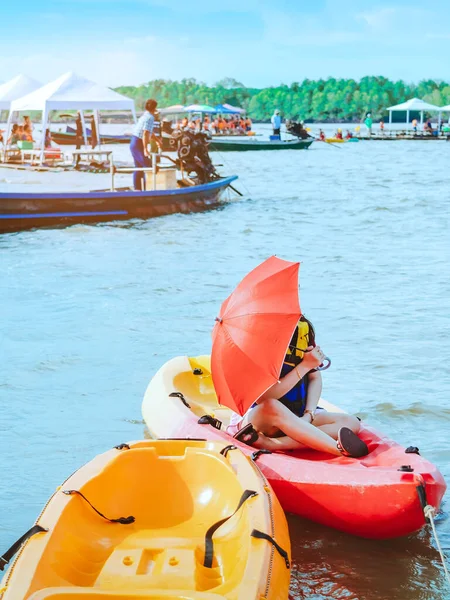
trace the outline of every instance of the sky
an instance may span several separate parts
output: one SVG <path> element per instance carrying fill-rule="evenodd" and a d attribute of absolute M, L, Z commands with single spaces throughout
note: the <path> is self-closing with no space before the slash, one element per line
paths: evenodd
<path fill-rule="evenodd" d="M 192 77 L 211 85 L 225 77 L 232 77 L 250 87 L 261 87 L 301 81 L 305 78 L 348 77 L 357 79 L 366 75 L 378 75 L 415 82 L 425 78 L 450 80 L 450 2 L 446 0 L 395 0 L 388 2 L 368 0 L 213 0 L 23 0 L 16 2 L 0 1 L 0 21 L 3 25 L 0 40 L 0 81 L 6 81 L 21 72 L 45 83 L 70 70 L 108 86 L 138 85 L 156 78 L 178 80 Z"/>

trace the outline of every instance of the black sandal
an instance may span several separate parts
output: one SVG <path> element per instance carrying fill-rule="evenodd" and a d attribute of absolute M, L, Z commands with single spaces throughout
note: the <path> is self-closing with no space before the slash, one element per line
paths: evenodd
<path fill-rule="evenodd" d="M 369 451 L 367 446 L 352 430 L 347 427 L 341 427 L 338 433 L 337 449 L 345 456 L 359 458 L 367 455 Z"/>
<path fill-rule="evenodd" d="M 236 440 L 251 446 L 253 444 L 257 441 L 259 436 L 257 431 L 254 428 L 251 423 L 249 423 L 237 432 L 233 437 Z"/>

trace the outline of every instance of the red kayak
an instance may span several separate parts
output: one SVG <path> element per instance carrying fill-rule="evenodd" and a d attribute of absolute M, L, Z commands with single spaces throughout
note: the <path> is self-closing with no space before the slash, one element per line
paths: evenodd
<path fill-rule="evenodd" d="M 184 356 L 172 359 L 157 372 L 147 388 L 142 407 L 143 416 L 152 435 L 159 438 L 197 438 L 226 442 L 238 447 L 249 455 L 253 454 L 256 464 L 268 479 L 283 507 L 287 511 L 348 533 L 368 538 L 385 539 L 406 535 L 426 525 L 423 508 L 426 503 L 438 510 L 447 486 L 438 468 L 420 455 L 417 448 L 405 448 L 364 424 L 359 435 L 368 445 L 370 454 L 360 459 L 338 457 L 312 450 L 304 450 L 286 453 L 263 454 L 234 439 L 224 431 L 232 414 L 229 409 L 218 404 L 211 378 L 209 356 L 190 358 Z M 322 400 L 318 406 L 339 413 L 338 408 Z"/>

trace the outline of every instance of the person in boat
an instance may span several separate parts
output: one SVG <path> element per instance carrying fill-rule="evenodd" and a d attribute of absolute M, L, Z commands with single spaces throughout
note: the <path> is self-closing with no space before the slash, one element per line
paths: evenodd
<path fill-rule="evenodd" d="M 152 142 L 160 146 L 162 141 L 154 135 L 155 114 L 157 106 L 157 101 L 153 99 L 148 99 L 145 104 L 145 111 L 136 124 L 131 137 L 130 150 L 134 160 L 135 166 L 140 168 L 151 167 L 151 154 L 150 145 Z M 145 189 L 145 177 L 143 171 L 134 171 L 133 178 L 134 189 L 140 191 Z"/>
<path fill-rule="evenodd" d="M 252 122 L 249 116 L 245 120 L 245 126 L 246 132 L 250 132 L 252 129 Z"/>
<path fill-rule="evenodd" d="M 17 123 L 12 125 L 12 128 L 10 136 L 7 141 L 7 145 L 15 145 L 21 139 L 20 134 L 20 127 Z"/>
<path fill-rule="evenodd" d="M 281 129 L 282 118 L 281 117 L 279 109 L 275 109 L 274 113 L 271 118 L 271 122 L 273 130 L 273 135 L 280 135 Z"/>
<path fill-rule="evenodd" d="M 317 407 L 322 389 L 321 373 L 316 369 L 327 359 L 320 347 L 316 346 L 314 328 L 309 320 L 302 316 L 298 323 L 288 348 L 280 375 L 280 380 L 265 392 L 254 404 L 244 416 L 234 415 L 227 429 L 228 433 L 238 440 L 256 447 L 273 451 L 297 450 L 307 447 L 335 455 L 350 455 L 356 457 L 365 456 L 368 452 L 367 446 L 357 435 L 360 429 L 360 422 L 357 417 L 343 413 L 331 413 Z"/>
<path fill-rule="evenodd" d="M 336 133 L 335 135 L 336 139 L 343 139 L 342 130 L 339 128 Z"/>
<path fill-rule="evenodd" d="M 384 133 L 385 125 L 383 120 L 380 120 L 379 124 L 380 132 L 383 136 Z"/>
<path fill-rule="evenodd" d="M 23 126 L 22 124 L 24 134 L 26 135 L 26 141 L 34 142 L 33 141 L 33 126 L 30 118 L 27 114 L 23 119 Z"/>
<path fill-rule="evenodd" d="M 44 147 L 45 149 L 52 148 L 52 138 L 51 133 L 49 128 L 47 128 L 45 134 Z"/>
<path fill-rule="evenodd" d="M 353 135 L 351 131 L 349 130 L 347 130 L 346 137 L 346 139 L 352 139 L 353 137 Z"/>
<path fill-rule="evenodd" d="M 431 120 L 432 119 L 428 118 L 425 124 L 424 130 L 428 133 L 432 134 L 434 130 L 433 129 L 432 125 Z"/>
<path fill-rule="evenodd" d="M 326 139 L 326 137 L 324 132 L 321 128 L 319 131 L 319 139 L 323 141 L 327 140 Z"/>
<path fill-rule="evenodd" d="M 206 115 L 203 121 L 203 130 L 208 132 L 210 127 L 211 121 L 208 115 Z"/>

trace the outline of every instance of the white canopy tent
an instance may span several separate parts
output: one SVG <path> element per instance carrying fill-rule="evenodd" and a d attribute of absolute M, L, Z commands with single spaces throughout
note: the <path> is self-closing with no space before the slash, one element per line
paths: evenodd
<path fill-rule="evenodd" d="M 42 131 L 41 164 L 43 160 L 45 136 L 49 115 L 52 110 L 78 110 L 81 114 L 85 144 L 87 144 L 86 131 L 83 110 L 93 110 L 96 124 L 98 140 L 100 147 L 99 110 L 130 110 L 133 116 L 134 122 L 136 122 L 136 114 L 134 100 L 126 97 L 108 88 L 91 81 L 72 72 L 68 72 L 57 79 L 22 97 L 11 102 L 7 133 L 9 138 L 9 133 L 13 114 L 18 112 L 31 111 L 42 111 Z"/>
<path fill-rule="evenodd" d="M 423 100 L 417 98 L 413 98 L 401 104 L 392 106 L 387 109 L 389 112 L 389 123 L 392 123 L 392 111 L 406 111 L 406 120 L 409 124 L 409 117 L 410 111 L 420 111 L 420 123 L 423 124 L 423 115 L 424 111 L 431 112 L 441 112 L 442 108 L 432 104 L 428 103 Z M 439 121 L 440 119 L 440 113 L 439 115 Z"/>
<path fill-rule="evenodd" d="M 26 75 L 21 74 L 0 85 L 0 110 L 10 110 L 11 102 L 23 96 L 32 92 L 41 87 L 42 84 Z"/>

